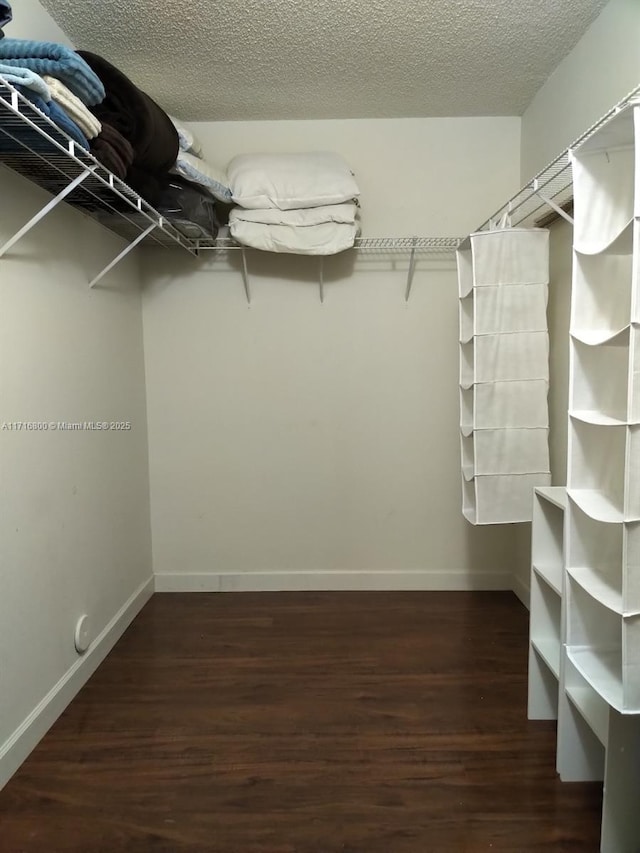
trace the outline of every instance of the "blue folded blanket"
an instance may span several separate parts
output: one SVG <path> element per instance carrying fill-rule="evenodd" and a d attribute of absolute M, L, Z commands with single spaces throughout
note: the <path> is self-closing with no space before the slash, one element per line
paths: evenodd
<path fill-rule="evenodd" d="M 15 86 L 18 85 L 28 88 L 41 97 L 44 101 L 48 102 L 52 99 L 49 87 L 41 77 L 34 72 L 27 68 L 11 66 L 0 62 L 0 77 Z"/>
<path fill-rule="evenodd" d="M 63 45 L 55 43 L 5 38 L 0 41 L 0 62 L 17 67 L 27 68 L 42 76 L 49 75 L 60 80 L 88 106 L 96 105 L 104 99 L 105 93 L 103 84 L 89 66 L 77 53 Z"/>

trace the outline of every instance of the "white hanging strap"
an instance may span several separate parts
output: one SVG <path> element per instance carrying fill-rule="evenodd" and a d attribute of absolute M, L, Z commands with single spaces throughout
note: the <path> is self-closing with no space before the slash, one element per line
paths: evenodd
<path fill-rule="evenodd" d="M 539 191 L 538 186 L 538 179 L 534 179 L 532 186 L 532 188 L 535 194 L 558 214 L 572 225 L 575 223 L 572 217 L 551 199 L 548 198 Z"/>
<path fill-rule="evenodd" d="M 324 302 L 324 279 L 323 275 L 324 271 L 324 260 L 323 256 L 320 256 L 319 263 L 319 287 L 320 301 L 322 305 Z"/>

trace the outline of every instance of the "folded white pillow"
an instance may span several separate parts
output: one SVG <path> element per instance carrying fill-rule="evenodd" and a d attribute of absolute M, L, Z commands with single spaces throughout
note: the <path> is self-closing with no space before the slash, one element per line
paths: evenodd
<path fill-rule="evenodd" d="M 169 116 L 178 134 L 179 142 L 179 147 L 181 151 L 189 152 L 197 157 L 202 157 L 203 151 L 201 142 L 191 130 L 182 124 L 179 120 Z"/>
<path fill-rule="evenodd" d="M 240 221 L 270 225 L 281 225 L 294 226 L 302 228 L 309 227 L 328 222 L 347 224 L 355 223 L 358 213 L 358 206 L 353 202 L 302 209 L 282 210 L 274 208 L 249 210 L 239 207 L 232 208 L 229 215 L 229 222 L 232 223 Z"/>
<path fill-rule="evenodd" d="M 331 255 L 352 248 L 359 231 L 359 223 L 349 223 L 324 222 L 308 227 L 301 227 L 293 225 L 269 225 L 262 223 L 250 222 L 236 219 L 230 222 L 230 234 L 238 243 L 264 251 L 305 255 Z"/>
<path fill-rule="evenodd" d="M 339 155 L 329 152 L 278 154 L 251 154 L 239 155 L 232 159 L 227 168 L 227 175 L 234 202 L 247 209 L 277 208 L 283 210 L 316 207 L 343 203 L 358 197 L 360 191 L 353 174 L 346 162 Z"/>

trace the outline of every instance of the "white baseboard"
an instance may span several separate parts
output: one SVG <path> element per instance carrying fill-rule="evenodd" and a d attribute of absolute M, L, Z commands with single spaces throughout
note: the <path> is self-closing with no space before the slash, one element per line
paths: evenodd
<path fill-rule="evenodd" d="M 530 588 L 524 581 L 519 578 L 514 576 L 512 579 L 512 590 L 525 606 L 528 609 L 530 609 Z"/>
<path fill-rule="evenodd" d="M 85 655 L 79 658 L 0 748 L 0 789 L 4 786 L 112 649 L 125 630 L 154 593 L 154 581 L 153 576 L 140 586 L 116 614 L 94 641 Z"/>
<path fill-rule="evenodd" d="M 512 578 L 508 573 L 492 572 L 471 573 L 459 571 L 450 572 L 404 571 L 334 571 L 282 572 L 197 573 L 165 573 L 155 575 L 155 592 L 231 592 L 294 591 L 366 591 L 383 590 L 387 591 L 438 590 L 512 590 Z"/>

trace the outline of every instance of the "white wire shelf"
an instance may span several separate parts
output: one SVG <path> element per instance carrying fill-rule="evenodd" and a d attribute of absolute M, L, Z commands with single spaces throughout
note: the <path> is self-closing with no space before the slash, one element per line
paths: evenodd
<path fill-rule="evenodd" d="M 210 239 L 186 237 L 126 184 L 111 173 L 97 160 L 69 137 L 53 122 L 12 86 L 0 78 L 0 162 L 56 196 L 87 171 L 88 175 L 65 196 L 66 202 L 83 210 L 111 230 L 128 240 L 134 240 L 151 225 L 156 226 L 145 238 L 145 242 L 169 246 L 179 245 L 191 252 L 202 250 L 238 249 L 243 247 L 231 238 Z M 428 252 L 438 254 L 454 253 L 460 241 L 460 237 L 395 237 L 365 238 L 356 238 L 354 248 L 363 250 Z"/>
<path fill-rule="evenodd" d="M 571 152 L 578 148 L 620 112 L 637 101 L 640 96 L 640 84 L 574 141 L 571 145 L 535 176 L 508 201 L 476 229 L 477 232 L 488 230 L 505 216 L 509 216 L 513 227 L 534 227 L 547 216 L 555 212 L 562 216 L 560 212 L 573 198 L 573 186 L 571 162 Z M 461 241 L 461 246 L 467 245 L 469 237 Z"/>
<path fill-rule="evenodd" d="M 392 252 L 409 252 L 414 251 L 421 254 L 426 253 L 438 255 L 453 255 L 458 247 L 461 238 L 457 237 L 389 237 L 369 238 L 357 237 L 352 248 L 363 251 L 377 251 L 381 253 Z M 199 239 L 193 241 L 196 250 L 235 250 L 248 248 L 236 242 L 232 237 L 221 237 L 214 240 Z"/>
<path fill-rule="evenodd" d="M 96 159 L 64 133 L 61 129 L 9 84 L 0 79 L 0 162 L 56 196 L 67 190 L 74 181 L 80 181 L 63 197 L 67 203 L 82 210 L 107 228 L 129 241 L 134 241 L 147 231 L 145 241 L 164 246 L 180 246 L 190 252 L 194 252 L 193 244 L 126 184 L 111 173 Z"/>
<path fill-rule="evenodd" d="M 245 247 L 229 237 L 218 238 L 188 237 L 144 200 L 124 182 L 111 173 L 89 152 L 76 143 L 16 89 L 0 77 L 0 163 L 51 193 L 54 198 L 0 248 L 0 257 L 62 200 L 80 210 L 126 240 L 127 247 L 90 282 L 92 287 L 131 250 L 140 243 L 166 247 L 180 247 L 194 255 L 204 251 L 242 250 L 243 276 L 248 300 L 250 299 Z M 385 253 L 404 252 L 410 255 L 406 294 L 409 298 L 417 256 L 453 256 L 460 242 L 460 237 L 358 237 L 352 248 L 359 251 Z M 322 266 L 320 272 L 321 300 L 323 296 Z"/>

